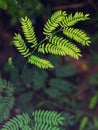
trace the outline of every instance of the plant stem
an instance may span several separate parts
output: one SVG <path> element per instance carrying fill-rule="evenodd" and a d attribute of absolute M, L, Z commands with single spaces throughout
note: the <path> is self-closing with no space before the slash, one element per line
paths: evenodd
<path fill-rule="evenodd" d="M 30 56 L 33 54 L 40 44 L 41 44 L 48 39 L 51 35 L 51 34 L 45 38 L 40 42 L 36 45 L 32 52 Z M 28 61 L 28 60 L 27 60 L 23 68 L 23 70 L 20 76 L 22 78 L 23 75 L 27 65 Z M 60 30 L 55 31 L 52 35 L 56 34 L 61 31 L 62 31 L 62 28 L 58 29 Z M 27 58 L 29 59 L 29 57 Z"/>

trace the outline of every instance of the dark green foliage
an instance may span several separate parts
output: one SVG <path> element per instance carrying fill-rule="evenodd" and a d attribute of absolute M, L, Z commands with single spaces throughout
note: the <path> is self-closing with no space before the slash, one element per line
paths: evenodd
<path fill-rule="evenodd" d="M 96 115 L 94 115 L 92 119 L 92 121 L 88 116 L 84 116 L 81 121 L 80 124 L 79 130 L 85 130 L 83 129 L 88 130 L 97 130 L 98 128 L 98 116 Z"/>
<path fill-rule="evenodd" d="M 48 73 L 47 73 L 44 71 L 41 70 L 37 71 L 39 70 L 34 70 L 32 74 L 33 76 L 32 77 L 33 87 L 35 91 L 40 90 L 40 89 L 45 87 L 45 83 L 48 77 Z"/>
<path fill-rule="evenodd" d="M 98 91 L 91 99 L 89 105 L 89 109 L 94 109 L 98 103 Z"/>
<path fill-rule="evenodd" d="M 9 114 L 13 107 L 15 99 L 14 99 L 13 95 L 13 91 L 12 84 L 9 83 L 11 82 L 6 82 L 6 80 L 3 80 L 1 76 L 0 77 L 0 123 L 1 123 L 6 119 L 7 119 Z"/>
<path fill-rule="evenodd" d="M 19 19 L 20 17 L 29 16 L 27 17 L 32 17 L 33 22 L 37 21 L 36 20 L 36 16 L 37 17 L 42 14 L 44 10 L 44 6 L 42 4 L 39 0 L 33 0 L 33 1 L 31 0 L 27 1 L 29 0 L 25 0 L 24 2 L 21 0 L 0 0 L 0 9 L 6 10 L 7 12 L 7 16 L 10 16 L 10 19 L 9 20 L 10 24 L 16 24 L 16 23 Z"/>
<path fill-rule="evenodd" d="M 74 85 L 67 81 L 62 79 L 56 78 L 52 79 L 51 79 L 49 83 L 50 87 L 46 89 L 46 93 L 52 98 L 56 99 L 60 99 L 61 96 L 63 99 L 64 95 L 65 95 L 69 94 L 71 91 L 72 86 L 74 89 Z M 73 92 L 73 89 L 72 90 Z"/>
<path fill-rule="evenodd" d="M 42 41 L 38 43 L 37 40 L 35 33 L 34 28 L 30 19 L 26 17 L 21 19 L 21 21 L 23 32 L 28 43 L 31 43 L 30 48 L 34 49 L 30 52 L 28 47 L 27 47 L 25 42 L 22 39 L 21 35 L 19 34 L 15 34 L 14 41 L 13 39 L 14 44 L 18 50 L 23 56 L 28 58 L 28 62 L 37 66 L 40 68 L 46 69 L 50 67 L 51 68 L 53 68 L 53 65 L 48 61 L 44 59 L 42 59 L 32 54 L 35 52 L 36 49 L 38 52 L 45 53 L 49 53 L 57 55 L 62 55 L 60 56 L 68 55 L 76 59 L 79 59 L 77 58 L 81 57 L 81 52 L 79 47 L 78 47 L 73 43 L 60 36 L 58 36 L 60 31 L 68 37 L 80 43 L 85 46 L 90 44 L 91 43 L 90 39 L 85 32 L 79 29 L 69 27 L 80 21 L 84 21 L 88 19 L 89 19 L 88 14 L 84 15 L 84 14 L 80 12 L 76 12 L 76 13 L 72 18 L 72 14 L 67 17 L 67 15 L 65 11 L 59 10 L 61 11 L 56 11 L 48 20 L 44 26 L 43 33 L 44 34 L 46 35 L 46 38 L 42 40 Z M 44 42 L 49 41 L 46 43 Z M 58 34 L 58 35 L 55 34 L 59 33 Z"/>
<path fill-rule="evenodd" d="M 17 0 L 11 0 L 13 1 L 7 0 L 0 0 L 0 8 L 4 10 L 7 10 L 9 3 L 11 8 L 12 5 L 16 6 L 15 5 L 17 4 Z"/>
<path fill-rule="evenodd" d="M 33 69 L 32 71 L 29 67 L 25 69 L 25 71 L 26 75 L 23 75 L 23 81 L 25 85 L 30 85 L 28 84 L 32 83 L 33 77 Z"/>
<path fill-rule="evenodd" d="M 34 93 L 32 91 L 28 91 L 24 93 L 23 93 L 19 96 L 18 100 L 17 100 L 19 108 L 23 113 L 28 113 L 29 114 L 30 113 L 31 114 L 34 108 L 34 107 L 31 103 L 31 99 L 33 102 Z M 29 85 L 28 86 L 29 88 Z"/>
<path fill-rule="evenodd" d="M 89 80 L 88 84 L 91 85 L 98 85 L 98 73 L 96 71 L 95 73 L 89 76 Z"/>
<path fill-rule="evenodd" d="M 45 93 L 47 93 L 50 98 L 54 99 L 59 100 L 62 95 L 62 100 L 64 97 L 65 93 L 67 94 L 71 92 L 71 87 L 73 86 L 70 82 L 57 78 L 59 79 L 53 78 L 55 79 L 50 79 L 49 84 L 50 87 L 48 89 L 47 86 L 45 84 L 47 81 L 49 77 L 48 78 L 48 73 L 43 70 L 28 67 L 25 71 L 23 76 L 23 86 L 24 84 L 26 85 L 21 87 L 21 89 L 16 92 L 20 93 L 18 92 L 21 90 L 22 92 L 22 88 L 24 90 L 28 88 L 28 91 L 24 92 L 26 93 L 21 93 L 21 94 L 18 99 L 19 108 L 24 112 L 27 112 L 31 114 L 34 108 L 34 106 L 29 105 L 29 102 L 33 101 L 35 96 L 37 95 L 33 94 L 37 92 L 40 90 Z M 51 129 L 55 130 L 56 129 L 60 130 L 62 129 L 54 125 L 47 124 L 46 117 L 45 115 L 47 115 L 47 121 L 49 117 L 49 119 L 50 123 L 53 119 L 53 122 L 56 118 L 52 116 L 55 115 L 60 115 L 56 117 L 59 117 L 61 115 L 62 119 L 61 117 L 60 120 L 63 119 L 62 121 L 64 121 L 64 126 L 66 127 L 71 125 L 73 121 L 73 116 L 69 116 L 71 115 L 67 113 L 60 114 L 54 111 L 52 112 L 53 111 L 38 110 L 40 111 L 35 111 L 34 110 L 33 115 L 37 115 L 36 116 L 34 119 L 35 120 L 36 118 L 36 121 L 33 121 L 34 126 L 32 126 L 35 130 L 46 129 Z M 50 93 L 46 92 L 50 89 L 51 89 L 51 91 Z M 51 96 L 50 94 L 54 95 L 54 93 L 55 93 L 55 97 Z M 57 91 L 59 92 L 57 93 L 53 92 L 54 90 Z M 59 59 L 57 59 L 57 64 L 59 63 Z M 31 122 L 32 122 L 33 118 L 32 116 Z M 40 103 L 36 105 L 41 105 Z M 22 85 L 20 82 L 20 86 Z M 16 91 L 17 89 L 18 85 L 16 88 Z M 56 95 L 58 94 L 58 98 Z M 14 67 L 16 68 L 15 65 Z M 13 77 L 15 74 L 14 72 L 14 74 Z M 29 76 L 29 81 L 28 79 Z M 32 90 L 33 87 L 33 92 Z M 30 127 L 31 129 L 31 124 Z M 16 66 L 18 66 L 17 64 Z M 19 68 L 18 70 L 20 70 Z M 30 92 L 29 90 L 30 88 Z M 40 123 L 39 121 L 40 119 Z"/>
<path fill-rule="evenodd" d="M 48 97 L 59 101 L 60 103 L 60 98 L 62 95 L 62 99 L 66 97 L 66 95 L 68 95 L 74 91 L 75 91 L 76 88 L 74 82 L 75 80 L 75 83 L 77 78 L 74 79 L 70 77 L 73 77 L 71 76 L 76 77 L 74 76 L 78 73 L 77 72 L 74 67 L 65 63 L 65 65 L 62 65 L 63 63 L 60 58 L 61 57 L 54 56 L 50 56 L 49 59 L 52 63 L 53 60 L 55 63 L 55 67 L 54 72 L 51 77 L 51 71 L 48 73 L 47 71 L 38 69 L 39 68 L 33 68 L 29 66 L 28 65 L 24 71 L 22 79 L 17 81 L 17 77 L 15 82 L 15 80 L 14 80 L 17 74 L 16 71 L 14 71 L 14 69 L 12 74 L 11 71 L 12 70 L 6 71 L 9 72 L 11 76 L 11 80 L 15 87 L 17 92 L 22 91 L 26 91 L 24 90 L 28 88 L 28 92 L 30 88 L 31 89 L 30 93 L 32 94 L 31 99 L 29 101 L 34 99 L 35 101 L 36 99 L 33 94 L 34 92 L 37 93 L 41 91 L 42 93 L 47 94 Z M 18 60 L 18 62 L 15 66 L 16 69 L 15 70 L 18 70 L 18 75 L 22 71 L 24 64 L 23 66 L 19 66 L 19 65 L 21 61 L 21 65 L 23 64 L 22 60 L 19 58 L 17 58 L 13 63 Z M 22 104 L 23 101 L 24 103 L 25 106 L 25 100 L 27 99 L 25 94 L 24 100 L 19 101 L 20 103 L 18 104 Z M 69 78 L 74 80 L 72 81 L 71 81 L 64 78 Z M 16 81 L 19 85 L 17 87 Z M 54 60 L 55 58 L 55 62 Z"/>
<path fill-rule="evenodd" d="M 56 71 L 55 69 L 55 73 L 57 77 L 69 77 L 75 75 L 77 73 L 75 68 L 74 67 L 70 65 L 68 65 L 64 66 L 66 65 L 62 66 L 62 67 L 57 69 Z"/>
<path fill-rule="evenodd" d="M 2 120 L 5 120 L 8 116 L 13 107 L 15 99 L 13 98 L 15 97 L 10 96 L 12 97 L 6 97 L 8 96 L 4 97 L 0 96 L 0 123 L 4 121 Z"/>
<path fill-rule="evenodd" d="M 9 93 L 7 94 L 12 95 L 13 91 L 13 85 L 9 82 L 8 82 L 1 77 L 1 73 L 0 76 L 0 93 L 1 93 L 3 89 L 7 87 L 10 91 L 8 91 Z"/>
<path fill-rule="evenodd" d="M 62 113 L 62 114 L 64 118 L 64 126 L 66 127 L 71 126 L 75 123 L 74 122 L 75 117 L 74 116 L 69 114 L 70 113 L 65 112 L 67 113 Z"/>

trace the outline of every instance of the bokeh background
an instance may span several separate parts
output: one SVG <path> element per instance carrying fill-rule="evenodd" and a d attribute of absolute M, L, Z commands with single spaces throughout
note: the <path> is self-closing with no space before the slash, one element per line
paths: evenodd
<path fill-rule="evenodd" d="M 65 130 L 98 130 L 98 1 L 96 0 L 24 0 L 0 0 L 0 72 L 3 78 L 4 78 L 14 84 L 15 90 L 14 96 L 16 100 L 14 107 L 11 113 L 12 116 L 22 112 L 26 112 L 31 113 L 34 109 L 54 110 L 60 112 L 62 111 L 67 112 L 75 116 L 72 127 L 71 125 Z M 26 61 L 17 51 L 13 44 L 13 37 L 15 32 L 19 32 L 22 33 L 20 22 L 20 18 L 23 17 L 28 16 L 31 20 L 35 28 L 36 34 L 40 42 L 43 37 L 42 32 L 43 26 L 46 20 L 50 17 L 53 12 L 58 10 L 65 10 L 68 14 L 72 13 L 73 14 L 77 11 L 79 11 L 90 14 L 90 20 L 82 23 L 82 22 L 78 24 L 78 27 L 84 30 L 91 38 L 92 44 L 88 47 L 81 47 L 83 56 L 78 60 L 76 60 L 68 56 L 63 57 L 57 56 L 48 56 L 48 58 L 56 67 L 52 70 L 42 70 L 32 65 L 27 65 L 23 75 L 22 80 L 20 80 L 20 75 L 23 69 L 24 65 Z M 8 58 L 12 56 L 14 67 L 15 65 L 15 70 L 12 70 L 10 65 L 8 63 Z"/>

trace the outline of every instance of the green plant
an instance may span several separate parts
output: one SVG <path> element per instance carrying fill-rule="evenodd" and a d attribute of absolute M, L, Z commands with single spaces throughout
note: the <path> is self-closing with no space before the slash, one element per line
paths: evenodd
<path fill-rule="evenodd" d="M 34 130 L 38 130 L 42 129 L 46 130 L 50 129 L 57 130 L 55 129 L 61 130 L 63 126 L 66 127 L 73 124 L 73 119 L 74 117 L 68 113 L 58 113 L 54 111 L 47 111 L 41 110 L 37 110 L 32 113 L 32 116 L 28 115 L 30 114 L 25 113 L 18 115 L 17 115 L 8 121 L 4 124 L 1 130 L 18 130 L 23 129 L 27 130 L 29 129 Z M 13 107 L 14 103 L 15 100 L 13 95 L 14 93 L 13 89 L 13 85 L 8 82 L 0 77 L 0 108 L 0 124 L 7 119 L 9 114 Z M 11 59 L 9 61 L 11 64 Z M 10 64 L 12 68 L 14 67 Z"/>
<path fill-rule="evenodd" d="M 22 37 L 20 34 L 15 34 L 13 42 L 14 42 L 14 44 L 18 50 L 23 56 L 25 58 L 27 58 L 27 62 L 28 62 L 37 66 L 44 69 L 49 68 L 53 68 L 53 65 L 48 61 L 39 57 L 34 55 L 35 50 L 44 54 L 46 53 L 50 53 L 64 56 L 64 55 L 68 55 L 77 59 L 81 56 L 81 52 L 79 47 L 68 40 L 67 41 L 64 37 L 58 36 L 59 34 L 57 33 L 62 32 L 64 33 L 62 34 L 80 43 L 85 46 L 90 44 L 91 43 L 90 39 L 86 34 L 85 32 L 81 30 L 76 28 L 72 28 L 73 25 L 80 21 L 84 21 L 89 19 L 89 14 L 85 14 L 85 15 L 81 12 L 76 12 L 74 16 L 72 16 L 72 14 L 67 16 L 66 12 L 61 10 L 56 12 L 50 17 L 44 26 L 43 33 L 46 37 L 42 41 L 38 43 L 37 40 L 34 30 L 34 28 L 32 25 L 32 23 L 29 18 L 26 17 L 21 19 L 21 22 L 24 35 L 26 39 L 30 46 L 30 48 L 28 47 L 27 46 Z M 32 51 L 29 50 L 33 49 L 32 50 Z"/>
<path fill-rule="evenodd" d="M 96 93 L 95 94 L 91 99 L 89 105 L 89 109 L 94 109 L 98 102 L 98 92 Z"/>
<path fill-rule="evenodd" d="M 13 89 L 14 89 L 12 84 L 9 83 L 11 82 L 6 82 L 6 80 L 3 80 L 0 74 L 0 123 L 2 123 L 8 116 L 13 107 L 15 99 L 14 98 L 13 93 Z"/>
<path fill-rule="evenodd" d="M 41 110 L 37 110 L 31 114 L 33 115 L 31 116 L 27 115 L 29 114 L 24 113 L 16 116 L 11 119 L 4 124 L 1 130 L 21 130 L 19 129 L 24 130 L 44 130 L 42 129 L 47 130 L 59 130 L 63 129 L 59 127 L 66 125 L 64 126 L 72 125 L 72 122 L 73 116 L 72 116 L 67 113 L 64 114 L 58 113 L 54 111 L 47 111 Z"/>
<path fill-rule="evenodd" d="M 27 17 L 32 17 L 32 18 L 35 23 L 36 17 L 37 17 L 44 11 L 44 7 L 40 1 L 38 0 L 33 0 L 33 1 L 31 0 L 27 1 L 29 0 L 25 0 L 24 2 L 21 0 L 22 1 L 18 0 L 0 0 L 0 8 L 4 10 L 6 12 L 7 10 L 7 15 L 11 17 L 11 19 L 9 19 L 10 24 L 14 24 L 15 25 L 18 21 L 20 17 L 29 16 Z"/>
<path fill-rule="evenodd" d="M 92 92 L 94 92 L 94 94 L 90 99 L 88 104 L 88 108 L 91 112 L 89 115 L 83 116 L 81 121 L 80 124 L 79 130 L 85 130 L 83 129 L 88 130 L 93 130 L 91 129 L 96 130 L 98 129 L 98 126 L 96 122 L 98 122 L 98 118 L 96 114 L 92 111 L 95 111 L 93 110 L 97 108 L 98 100 L 98 93 L 96 89 L 97 88 L 92 88 Z M 95 72 L 93 76 L 94 77 L 90 76 L 89 80 L 90 79 L 88 82 L 89 85 L 93 85 L 91 84 L 96 85 L 97 82 L 96 77 L 97 76 L 98 76 L 98 73 L 96 76 L 96 74 Z"/>
<path fill-rule="evenodd" d="M 70 15 L 67 15 L 65 11 L 56 11 L 52 16 L 46 23 L 43 30 L 43 34 L 45 34 L 45 38 L 40 42 L 39 43 L 35 34 L 34 28 L 30 19 L 27 17 L 21 19 L 21 22 L 24 35 L 28 43 L 28 46 L 25 42 L 20 34 L 15 34 L 13 42 L 17 49 L 23 56 L 27 61 L 24 68 L 23 70 L 23 68 L 24 64 L 19 66 L 22 69 L 17 69 L 17 67 L 13 63 L 11 58 L 9 58 L 8 62 L 8 66 L 6 67 L 7 71 L 11 73 L 11 79 L 15 85 L 15 88 L 18 93 L 21 93 L 19 100 L 28 107 L 30 105 L 26 103 L 31 101 L 29 100 L 32 100 L 32 96 L 36 96 L 40 90 L 42 91 L 55 101 L 56 100 L 60 100 L 61 95 L 64 102 L 63 106 L 64 105 L 65 107 L 65 103 L 69 103 L 71 99 L 70 100 L 64 97 L 65 94 L 69 96 L 69 93 L 74 92 L 75 88 L 73 84 L 66 80 L 60 78 L 64 78 L 75 75 L 76 73 L 75 69 L 71 66 L 66 65 L 61 68 L 55 69 L 55 75 L 53 72 L 53 78 L 49 80 L 49 84 L 47 82 L 49 77 L 47 73 L 43 70 L 36 69 L 34 68 L 32 69 L 27 63 L 28 62 L 37 66 L 44 69 L 51 67 L 52 68 L 54 67 L 51 63 L 50 61 L 46 60 L 35 55 L 32 53 L 39 52 L 46 54 L 44 53 L 49 53 L 63 56 L 68 55 L 76 59 L 77 59 L 82 56 L 81 55 L 81 51 L 79 47 L 75 44 L 74 44 L 70 41 L 72 40 L 76 41 L 80 43 L 84 46 L 89 45 L 90 41 L 90 39 L 86 34 L 85 32 L 81 30 L 76 28 L 72 28 L 71 26 L 75 25 L 77 22 L 82 21 L 89 19 L 88 14 L 85 15 L 81 12 L 76 12 L 74 16 Z M 39 110 L 33 111 L 32 109 L 33 112 L 31 117 L 31 110 L 30 112 L 17 115 L 8 121 L 4 124 L 1 130 L 21 130 L 19 129 L 26 130 L 57 130 L 66 129 L 75 121 L 70 121 L 74 119 L 73 118 L 69 113 L 58 113 L 54 111 L 49 111 Z M 38 106 L 42 106 L 40 105 L 47 103 L 44 101 L 36 105 Z M 11 104 L 6 106 L 8 106 L 8 108 L 12 109 L 12 105 Z M 84 124 L 82 123 L 81 129 L 85 127 L 85 122 Z M 54 97 L 53 91 L 58 96 Z M 10 111 L 9 109 L 6 115 L 7 116 Z M 21 70 L 22 72 L 22 76 L 20 76 Z M 44 85 L 46 82 L 47 84 L 47 87 Z M 69 73 L 68 69 L 72 71 Z M 37 94 L 33 95 L 35 91 Z M 69 40 L 66 40 L 66 36 L 67 38 Z M 68 105 L 71 106 L 71 103 Z M 62 35 L 61 37 L 61 33 L 62 31 Z M 8 101 L 10 101 L 9 98 Z M 2 118 L 5 119 L 5 117 Z M 26 67 L 27 64 L 27 69 Z M 61 73 L 64 72 L 66 73 Z M 33 78 L 32 76 L 33 73 Z M 32 84 L 33 81 L 33 86 Z"/>

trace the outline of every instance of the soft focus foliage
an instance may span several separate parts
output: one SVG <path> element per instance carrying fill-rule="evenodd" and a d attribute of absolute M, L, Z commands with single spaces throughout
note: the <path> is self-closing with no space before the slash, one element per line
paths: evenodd
<path fill-rule="evenodd" d="M 59 130 L 63 129 L 66 130 L 98 130 L 98 43 L 98 0 L 87 0 L 89 1 L 81 0 L 59 0 L 61 1 L 53 0 L 28 0 L 0 0 L 0 71 L 2 76 L 0 78 L 0 129 L 6 129 L 6 127 L 11 127 L 8 129 L 21 129 L 25 130 L 34 129 L 34 128 L 38 130 L 39 128 Z M 34 54 L 43 59 L 48 60 L 52 63 L 54 67 L 53 69 L 41 70 L 34 66 L 26 63 L 28 58 L 37 44 L 39 44 Z M 43 116 L 47 117 L 47 123 L 50 118 L 54 120 L 54 118 L 50 117 L 51 113 L 58 111 L 57 113 L 61 115 L 64 120 L 64 126 L 60 127 L 61 128 L 51 125 L 46 125 Z M 15 40 L 19 38 L 22 45 L 21 49 L 16 42 L 17 48 L 21 51 L 23 55 L 21 56 L 16 51 L 12 45 L 13 36 L 15 32 L 17 37 Z M 66 12 L 61 11 L 51 18 L 51 15 L 58 10 L 66 10 Z M 32 119 L 32 113 L 36 112 L 36 122 Z M 59 49 L 54 47 L 59 44 L 60 46 L 62 42 L 63 46 Z M 38 63 L 35 56 L 34 64 Z M 69 50 L 73 48 L 75 48 L 70 54 Z M 32 55 L 29 61 L 32 62 Z M 70 57 L 73 57 L 80 60 L 76 60 Z M 62 50 L 66 47 L 66 52 Z M 57 56 L 56 54 L 63 56 L 64 57 Z M 37 120 L 37 116 L 39 121 L 40 119 L 40 124 Z M 92 43 L 90 43 L 89 35 Z M 50 55 L 50 53 L 55 54 L 55 55 Z M 6 122 L 8 123 L 4 128 Z M 22 29 L 19 29 L 21 25 Z M 53 34 L 55 35 L 51 35 L 51 31 Z M 89 17 L 89 13 L 90 15 L 90 20 Z M 57 36 L 55 33 L 56 30 Z M 88 44 L 90 45 L 88 48 Z M 86 47 L 83 45 L 87 45 Z"/>

